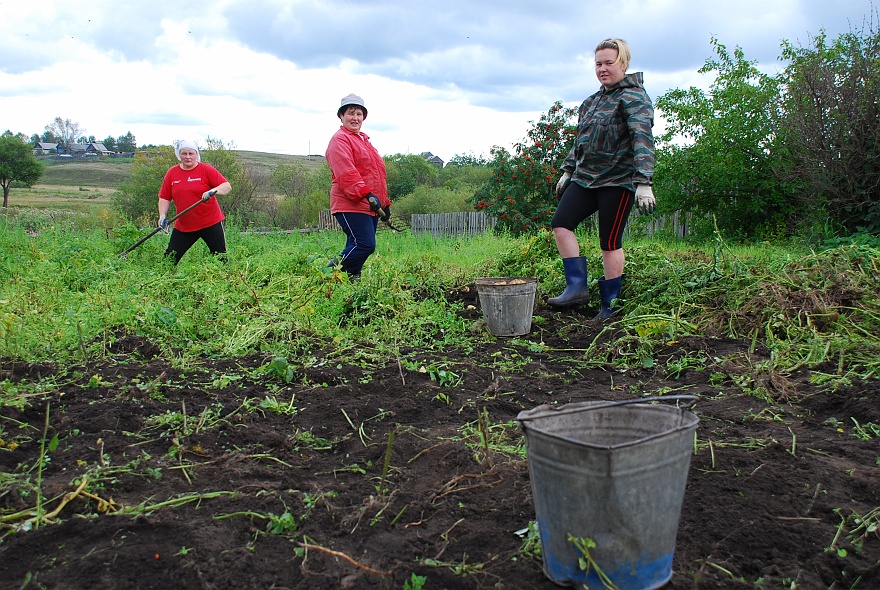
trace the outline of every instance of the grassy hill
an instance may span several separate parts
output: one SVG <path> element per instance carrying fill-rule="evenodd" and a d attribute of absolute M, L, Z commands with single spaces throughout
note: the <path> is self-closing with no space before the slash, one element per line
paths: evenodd
<path fill-rule="evenodd" d="M 236 152 L 244 164 L 259 166 L 271 169 L 281 163 L 290 164 L 301 164 L 310 169 L 318 168 L 324 163 L 325 159 L 322 155 L 292 155 L 260 152 L 237 150 Z"/>
<path fill-rule="evenodd" d="M 95 215 L 111 209 L 111 197 L 120 183 L 129 178 L 132 163 L 130 159 L 103 158 L 59 160 L 46 158 L 41 160 L 46 166 L 45 172 L 38 183 L 32 188 L 13 187 L 9 199 L 10 207 L 18 209 L 37 209 L 45 211 L 65 211 Z M 238 155 L 244 164 L 272 169 L 280 163 L 300 163 L 311 169 L 321 166 L 325 160 L 322 156 L 293 155 L 237 150 Z"/>
<path fill-rule="evenodd" d="M 118 183 L 126 179 L 130 175 L 131 159 L 96 158 L 92 161 L 75 159 L 65 162 L 61 162 L 54 160 L 42 160 L 46 167 L 45 171 L 39 182 L 41 185 L 60 186 L 88 187 L 114 189 Z"/>

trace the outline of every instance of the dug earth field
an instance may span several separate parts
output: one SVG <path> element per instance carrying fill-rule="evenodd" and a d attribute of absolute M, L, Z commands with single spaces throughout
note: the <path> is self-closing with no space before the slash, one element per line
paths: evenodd
<path fill-rule="evenodd" d="M 292 365 L 264 353 L 226 359 L 204 357 L 180 367 L 146 338 L 118 333 L 105 357 L 77 365 L 0 361 L 3 401 L 0 411 L 0 589 L 29 588 L 450 588 L 551 589 L 557 587 L 542 574 L 541 554 L 527 531 L 535 516 L 526 449 L 516 419 L 519 412 L 543 404 L 632 399 L 646 391 L 691 394 L 699 398 L 694 410 L 699 419 L 679 526 L 670 589 L 799 588 L 880 588 L 880 445 L 865 425 L 880 425 L 877 382 L 856 382 L 831 392 L 818 389 L 805 370 L 786 376 L 785 395 L 775 399 L 749 394 L 736 384 L 737 375 L 770 356 L 760 344 L 723 338 L 683 337 L 657 349 L 652 367 L 616 370 L 591 362 L 585 351 L 615 334 L 584 309 L 561 312 L 540 306 L 530 335 L 481 341 L 468 350 L 401 350 L 398 360 L 374 365 L 341 361 L 331 342 L 315 342 L 307 363 Z M 478 331 L 483 328 L 473 285 L 447 292 Z"/>

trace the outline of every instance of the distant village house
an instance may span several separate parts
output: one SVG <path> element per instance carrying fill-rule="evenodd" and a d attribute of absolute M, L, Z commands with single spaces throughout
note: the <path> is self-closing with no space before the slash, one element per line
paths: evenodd
<path fill-rule="evenodd" d="M 438 168 L 444 168 L 444 161 L 439 157 L 434 155 L 430 152 L 424 152 L 419 154 L 424 158 L 431 164 Z"/>
<path fill-rule="evenodd" d="M 36 142 L 34 148 L 34 155 L 69 155 L 74 157 L 95 156 L 110 156 L 113 152 L 107 149 L 102 142 L 94 142 L 86 144 L 81 144 L 77 143 L 68 145 L 58 143 L 42 142 Z"/>
<path fill-rule="evenodd" d="M 46 155 L 58 153 L 57 150 L 57 143 L 43 142 L 36 142 L 34 149 L 34 155 Z"/>

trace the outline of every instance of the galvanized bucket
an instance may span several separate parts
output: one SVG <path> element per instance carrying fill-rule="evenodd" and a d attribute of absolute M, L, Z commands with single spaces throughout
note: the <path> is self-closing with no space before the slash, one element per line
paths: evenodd
<path fill-rule="evenodd" d="M 678 525 L 698 418 L 690 411 L 675 406 L 651 404 L 645 402 L 683 399 L 695 401 L 695 396 L 680 395 L 612 402 L 581 402 L 558 407 L 542 406 L 520 413 L 517 417 L 525 437 L 530 478 L 542 547 L 543 569 L 546 576 L 558 585 L 595 589 L 616 587 L 620 590 L 647 590 L 661 587 L 670 580 Z"/>
<path fill-rule="evenodd" d="M 537 288 L 537 277 L 487 277 L 476 279 L 476 286 L 484 318 L 489 329 L 495 336 L 516 336 L 530 333 Z"/>

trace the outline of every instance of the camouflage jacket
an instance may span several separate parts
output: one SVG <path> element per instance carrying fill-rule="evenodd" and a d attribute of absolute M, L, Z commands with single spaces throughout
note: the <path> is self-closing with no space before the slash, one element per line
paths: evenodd
<path fill-rule="evenodd" d="M 637 72 L 625 76 L 623 80 L 611 89 L 604 88 L 586 99 L 579 108 L 576 140 L 562 166 L 563 170 L 572 173 L 572 180 L 586 188 L 618 186 L 634 191 L 634 184 L 650 184 L 654 167 L 654 145 L 652 131 L 654 113 L 652 103 L 643 86 L 643 73 Z"/>

